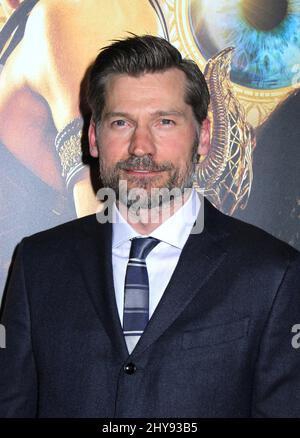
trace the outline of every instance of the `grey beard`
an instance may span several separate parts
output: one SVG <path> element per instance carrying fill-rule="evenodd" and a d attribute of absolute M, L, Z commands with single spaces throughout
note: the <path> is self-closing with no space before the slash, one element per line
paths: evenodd
<path fill-rule="evenodd" d="M 99 162 L 100 177 L 103 187 L 108 187 L 115 191 L 116 200 L 120 202 L 132 211 L 136 211 L 140 209 L 151 209 L 159 207 L 165 207 L 178 198 L 183 196 L 185 189 L 189 189 L 193 187 L 193 183 L 195 178 L 195 172 L 198 156 L 197 150 L 198 146 L 198 139 L 196 139 L 193 146 L 191 162 L 187 164 L 185 171 L 180 174 L 178 169 L 173 172 L 165 187 L 161 188 L 151 188 L 150 192 L 145 188 L 147 180 L 140 177 L 136 179 L 136 188 L 128 190 L 120 190 L 120 182 L 118 170 L 128 168 L 138 168 L 146 170 L 173 170 L 174 166 L 170 163 L 166 163 L 161 166 L 156 166 L 152 163 L 152 159 L 148 156 L 138 157 L 132 157 L 125 162 L 121 162 L 117 163 L 115 168 L 111 171 L 107 171 L 101 158 L 101 152 Z"/>

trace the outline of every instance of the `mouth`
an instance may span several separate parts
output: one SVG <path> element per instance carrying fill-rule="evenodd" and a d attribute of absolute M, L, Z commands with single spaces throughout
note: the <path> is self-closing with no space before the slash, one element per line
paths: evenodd
<path fill-rule="evenodd" d="M 139 169 L 124 169 L 127 174 L 138 176 L 149 176 L 156 175 L 162 172 L 162 171 L 145 170 Z"/>

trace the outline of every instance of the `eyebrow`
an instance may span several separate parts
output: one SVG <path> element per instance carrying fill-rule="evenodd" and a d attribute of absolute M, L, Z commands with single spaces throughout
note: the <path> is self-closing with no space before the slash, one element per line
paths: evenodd
<path fill-rule="evenodd" d="M 167 116 L 171 115 L 181 117 L 186 118 L 186 116 L 184 112 L 175 110 L 170 110 L 166 111 L 157 111 L 153 113 L 153 115 L 162 116 Z"/>
<path fill-rule="evenodd" d="M 103 118 L 106 119 L 113 117 L 125 117 L 130 119 L 131 117 L 129 113 L 123 112 L 109 112 L 105 113 Z"/>
<path fill-rule="evenodd" d="M 171 110 L 163 111 L 159 110 L 152 113 L 150 114 L 153 116 L 171 116 L 171 115 L 179 117 L 186 118 L 186 116 L 184 112 L 175 110 Z M 132 118 L 132 115 L 126 112 L 115 112 L 111 111 L 113 112 L 108 112 L 104 114 L 104 119 L 106 119 L 114 117 L 124 117 L 130 119 Z"/>

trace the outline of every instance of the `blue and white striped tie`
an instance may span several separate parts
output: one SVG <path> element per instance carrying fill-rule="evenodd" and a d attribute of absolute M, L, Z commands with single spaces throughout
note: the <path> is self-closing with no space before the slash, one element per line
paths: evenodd
<path fill-rule="evenodd" d="M 146 262 L 146 258 L 150 252 L 160 241 L 151 237 L 146 238 L 133 238 L 132 240 L 125 280 L 124 301 L 123 330 L 129 354 L 132 352 L 144 330 L 149 320 L 149 282 Z"/>

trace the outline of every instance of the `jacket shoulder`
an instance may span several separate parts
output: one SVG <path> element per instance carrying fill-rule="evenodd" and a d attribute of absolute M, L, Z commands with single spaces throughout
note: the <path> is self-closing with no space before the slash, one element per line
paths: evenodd
<path fill-rule="evenodd" d="M 35 252 L 38 256 L 42 251 L 50 253 L 59 249 L 68 248 L 74 245 L 78 241 L 101 232 L 101 229 L 105 227 L 105 224 L 99 224 L 97 220 L 96 213 L 82 218 L 76 219 L 71 221 L 54 227 L 34 234 L 24 238 L 21 244 L 32 256 Z"/>
<path fill-rule="evenodd" d="M 288 244 L 273 236 L 271 234 L 256 226 L 227 215 L 221 212 L 214 207 L 207 201 L 205 203 L 205 219 L 210 232 L 213 233 L 215 232 L 222 233 L 227 236 L 227 242 L 230 247 L 245 253 L 252 254 L 260 258 L 267 257 L 271 259 L 273 258 L 293 259 L 299 256 L 300 254 L 297 250 Z"/>

